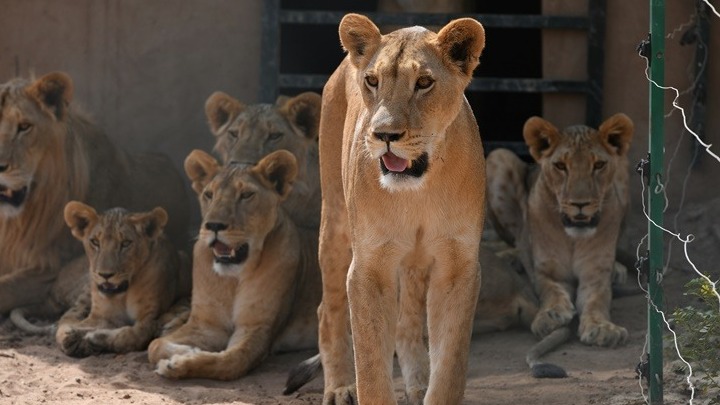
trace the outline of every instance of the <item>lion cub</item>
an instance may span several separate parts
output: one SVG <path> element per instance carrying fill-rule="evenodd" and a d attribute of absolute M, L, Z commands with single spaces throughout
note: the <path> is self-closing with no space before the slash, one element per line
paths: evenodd
<path fill-rule="evenodd" d="M 478 255 L 484 218 L 485 184 L 485 163 L 478 127 L 464 95 L 485 44 L 484 27 L 469 17 L 450 22 L 436 34 L 422 27 L 405 28 L 385 35 L 366 17 L 348 13 L 339 24 L 340 41 L 348 54 L 324 87 L 319 141 L 322 196 L 320 247 L 323 293 L 320 315 L 320 347 L 325 378 L 324 403 L 342 404 L 355 403 L 355 379 L 358 402 L 368 404 L 391 404 L 396 402 L 392 381 L 393 357 L 396 347 L 410 404 L 459 404 L 463 398 L 472 325 L 480 284 Z M 429 355 L 423 339 L 424 325 L 428 328 Z"/>
<path fill-rule="evenodd" d="M 181 300 L 170 310 L 172 305 L 180 298 L 189 297 L 191 285 L 189 263 L 165 236 L 164 228 L 168 220 L 167 212 L 158 206 L 149 212 L 132 213 L 120 208 L 113 208 L 99 215 L 92 207 L 76 201 L 71 201 L 65 206 L 64 217 L 74 236 L 83 243 L 89 265 L 89 294 L 85 294 L 59 321 L 55 339 L 63 352 L 74 357 L 84 357 L 102 352 L 115 352 L 120 353 L 145 350 L 150 340 L 159 334 L 166 322 L 180 323 L 182 319 L 182 310 L 188 306 Z"/>
<path fill-rule="evenodd" d="M 185 169 L 199 198 L 203 220 L 194 249 L 192 307 L 188 322 L 172 333 L 151 342 L 148 352 L 150 362 L 157 365 L 156 373 L 169 378 L 208 378 L 226 380 L 239 378 L 256 366 L 272 351 L 298 350 L 317 347 L 317 306 L 320 300 L 320 276 L 317 263 L 317 238 L 310 237 L 296 226 L 282 207 L 282 203 L 289 195 L 298 171 L 295 155 L 285 150 L 276 151 L 263 158 L 254 166 L 232 164 L 221 168 L 216 160 L 205 152 L 195 150 L 185 160 Z"/>

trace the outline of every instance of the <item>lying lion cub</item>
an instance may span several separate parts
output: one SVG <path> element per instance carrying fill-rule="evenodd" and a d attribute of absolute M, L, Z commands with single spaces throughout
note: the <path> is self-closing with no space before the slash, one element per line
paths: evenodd
<path fill-rule="evenodd" d="M 485 42 L 483 26 L 472 18 L 452 21 L 436 34 L 420 27 L 402 29 L 384 36 L 367 17 L 350 13 L 342 19 L 339 29 L 341 43 L 348 54 L 324 87 L 320 131 L 322 203 L 320 247 L 323 293 L 320 315 L 320 346 L 325 378 L 324 403 L 344 404 L 355 403 L 355 376 L 357 383 L 357 401 L 366 404 L 390 404 L 396 402 L 392 381 L 393 352 L 397 351 L 410 403 L 457 404 L 463 399 L 470 338 L 480 282 L 478 253 L 484 218 L 485 178 L 483 151 L 476 120 L 462 92 L 470 81 Z M 423 328 L 427 322 L 430 357 L 423 339 Z M 354 350 L 356 374 L 353 369 L 351 346 Z M 348 326 L 348 314 L 352 331 L 352 347 Z"/>
<path fill-rule="evenodd" d="M 253 167 L 236 164 L 221 168 L 216 160 L 205 152 L 195 150 L 185 160 L 185 169 L 199 198 L 203 220 L 194 249 L 192 305 L 189 321 L 174 332 L 151 342 L 148 352 L 150 362 L 157 365 L 156 373 L 168 378 L 209 378 L 227 380 L 239 378 L 256 366 L 272 351 L 298 350 L 315 347 L 317 343 L 317 306 L 320 300 L 318 286 L 320 282 L 317 266 L 317 239 L 308 236 L 294 224 L 280 204 L 288 197 L 298 170 L 296 160 L 292 153 L 282 150 L 271 153 Z"/>
<path fill-rule="evenodd" d="M 73 357 L 83 357 L 102 352 L 115 352 L 120 353 L 145 350 L 149 342 L 158 335 L 164 325 L 181 311 L 184 305 L 178 304 L 172 311 L 168 311 L 179 298 L 188 297 L 190 292 L 190 277 L 189 260 L 184 260 L 163 232 L 168 220 L 167 211 L 158 207 L 149 212 L 132 213 L 120 208 L 111 209 L 99 215 L 92 207 L 76 201 L 71 201 L 65 206 L 64 217 L 74 236 L 83 243 L 89 264 L 90 294 L 81 299 L 59 320 L 56 339 L 62 351 Z"/>
<path fill-rule="evenodd" d="M 523 134 L 531 155 L 539 165 L 538 170 L 533 170 L 510 151 L 501 149 L 493 151 L 488 158 L 489 215 L 499 233 L 508 243 L 518 247 L 523 265 L 528 273 L 542 304 L 531 326 L 533 332 L 541 337 L 567 327 L 577 313 L 579 317 L 578 335 L 584 344 L 612 347 L 624 343 L 628 335 L 627 329 L 610 321 L 611 287 L 615 264 L 617 242 L 628 206 L 629 198 L 627 154 L 633 134 L 633 123 L 625 114 L 616 114 L 604 121 L 597 130 L 583 125 L 571 126 L 560 131 L 551 123 L 539 117 L 531 117 L 525 124 Z"/>

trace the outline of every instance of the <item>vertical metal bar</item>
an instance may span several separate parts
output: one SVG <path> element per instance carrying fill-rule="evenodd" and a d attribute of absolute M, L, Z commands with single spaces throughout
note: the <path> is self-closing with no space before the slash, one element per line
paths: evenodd
<path fill-rule="evenodd" d="M 650 304 L 648 308 L 649 360 L 649 400 L 651 405 L 663 404 L 663 363 L 662 324 L 663 296 L 662 284 L 663 264 L 663 231 L 659 228 L 663 222 L 663 209 L 664 202 L 662 186 L 664 135 L 664 90 L 658 86 L 664 86 L 665 18 L 665 0 L 650 0 L 650 22 L 651 52 L 649 56 L 651 80 L 658 85 L 650 84 L 649 140 L 650 162 L 650 178 L 648 191 L 649 209 L 649 216 L 652 222 L 648 224 L 649 242 L 649 277 L 648 284 Z"/>
<path fill-rule="evenodd" d="M 273 103 L 277 97 L 278 89 L 280 49 L 280 27 L 279 16 L 280 0 L 265 0 L 263 12 L 261 20 L 261 57 L 260 88 L 258 94 L 259 101 L 265 103 Z"/>
<path fill-rule="evenodd" d="M 587 60 L 587 67 L 588 87 L 586 101 L 586 125 L 597 128 L 602 121 L 603 88 L 604 78 L 603 73 L 604 48 L 606 25 L 606 0 L 589 0 L 588 16 L 589 22 L 587 35 L 588 39 Z"/>
<path fill-rule="evenodd" d="M 710 38 L 709 34 L 710 30 L 708 16 L 708 6 L 701 0 L 696 0 L 696 14 L 695 41 L 696 45 L 695 60 L 695 86 L 693 90 L 694 97 L 692 111 L 689 125 L 692 130 L 699 135 L 701 139 L 705 140 L 706 100 L 707 96 L 708 74 L 707 70 L 708 64 L 708 49 Z M 695 165 L 699 164 L 704 154 L 693 151 L 697 153 L 697 157 L 693 160 Z M 695 149 L 701 148 L 701 145 L 693 138 L 693 145 Z"/>

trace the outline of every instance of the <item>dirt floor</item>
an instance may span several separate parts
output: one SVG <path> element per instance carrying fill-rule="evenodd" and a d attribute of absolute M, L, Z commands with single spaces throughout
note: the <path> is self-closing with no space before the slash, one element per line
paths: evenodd
<path fill-rule="evenodd" d="M 280 355 L 271 357 L 251 375 L 237 381 L 223 382 L 204 380 L 170 381 L 155 374 L 147 361 L 145 352 L 122 355 L 104 355 L 80 360 L 67 357 L 56 348 L 51 338 L 25 336 L 13 328 L 7 320 L 2 320 L 0 327 L 0 404 L 214 404 L 221 403 L 244 404 L 317 404 L 321 402 L 322 382 L 321 377 L 291 396 L 281 395 L 287 372 L 292 366 L 315 353 L 307 352 Z M 646 403 L 635 371 L 645 344 L 646 306 L 644 295 L 614 299 L 612 310 L 613 319 L 630 331 L 630 340 L 626 346 L 616 349 L 607 349 L 585 346 L 575 339 L 546 357 L 548 361 L 564 366 L 570 375 L 567 379 L 539 380 L 531 378 L 524 362 L 525 351 L 536 341 L 530 332 L 519 330 L 476 336 L 472 342 L 470 365 L 465 400 L 466 404 L 574 404 L 632 405 Z M 689 394 L 681 381 L 683 376 L 667 372 L 666 377 L 665 404 L 688 403 Z M 666 275 L 665 284 L 668 305 L 673 306 L 682 299 L 682 287 L 689 275 L 677 272 Z M 398 398 L 402 400 L 402 387 L 399 377 L 396 383 Z M 693 404 L 707 403 L 697 393 Z"/>

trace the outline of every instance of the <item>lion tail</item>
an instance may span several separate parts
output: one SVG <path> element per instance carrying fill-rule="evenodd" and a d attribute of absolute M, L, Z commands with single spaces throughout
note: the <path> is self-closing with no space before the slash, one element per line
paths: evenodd
<path fill-rule="evenodd" d="M 55 331 L 55 324 L 43 325 L 43 326 L 34 324 L 27 319 L 27 311 L 34 312 L 28 307 L 14 308 L 10 313 L 10 319 L 15 326 L 24 332 L 36 335 L 52 335 Z"/>
<path fill-rule="evenodd" d="M 293 393 L 318 376 L 319 376 L 322 371 L 322 364 L 320 354 L 318 354 L 300 363 L 290 371 L 283 393 L 283 395 L 288 395 Z"/>
<path fill-rule="evenodd" d="M 549 363 L 540 362 L 540 357 L 556 348 L 560 345 L 568 340 L 570 336 L 570 329 L 567 325 L 554 331 L 533 346 L 526 355 L 526 362 L 531 369 L 531 373 L 534 378 L 567 378 L 567 373 L 562 367 Z"/>

